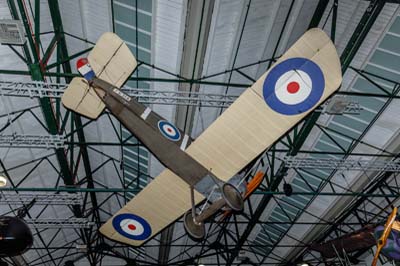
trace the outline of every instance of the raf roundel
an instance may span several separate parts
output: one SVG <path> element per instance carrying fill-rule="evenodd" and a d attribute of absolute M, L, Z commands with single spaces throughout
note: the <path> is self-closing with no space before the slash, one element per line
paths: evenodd
<path fill-rule="evenodd" d="M 294 115 L 303 113 L 313 108 L 319 101 L 323 94 L 325 83 L 323 72 L 317 64 L 310 60 L 305 58 L 290 58 L 278 64 L 270 71 L 265 79 L 263 86 L 263 96 L 265 101 L 269 107 L 280 114 L 289 115 Z"/>
<path fill-rule="evenodd" d="M 126 213 L 117 215 L 113 219 L 112 224 L 115 230 L 120 234 L 132 240 L 142 241 L 146 239 L 151 236 L 151 228 L 149 224 L 146 220 L 139 216 L 133 214 Z"/>
<path fill-rule="evenodd" d="M 167 121 L 163 120 L 158 122 L 158 127 L 163 136 L 170 140 L 175 141 L 179 141 L 181 137 L 181 135 L 179 131 L 174 125 Z"/>

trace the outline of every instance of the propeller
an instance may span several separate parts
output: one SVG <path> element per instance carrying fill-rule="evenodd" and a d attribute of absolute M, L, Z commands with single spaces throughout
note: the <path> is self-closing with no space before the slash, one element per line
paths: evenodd
<path fill-rule="evenodd" d="M 258 172 L 257 172 L 250 182 L 247 184 L 246 191 L 243 196 L 244 201 L 245 200 L 250 197 L 251 194 L 259 187 L 262 182 L 264 178 L 264 173 L 260 171 Z M 226 210 L 222 216 L 220 220 L 220 222 L 230 215 L 232 212 L 232 210 Z"/>
<path fill-rule="evenodd" d="M 393 224 L 396 218 L 397 212 L 397 207 L 394 207 L 392 212 L 388 218 L 385 224 L 384 230 L 381 237 L 380 238 L 377 243 L 377 250 L 372 263 L 372 266 L 376 266 L 379 255 L 383 247 L 386 245 L 387 239 L 391 231 L 392 227 Z"/>

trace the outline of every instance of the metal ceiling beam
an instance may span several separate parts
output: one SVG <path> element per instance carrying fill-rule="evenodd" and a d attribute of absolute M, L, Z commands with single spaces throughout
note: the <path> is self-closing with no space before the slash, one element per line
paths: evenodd
<path fill-rule="evenodd" d="M 343 222 L 350 217 L 361 205 L 365 203 L 366 196 L 360 196 L 357 200 L 348 207 L 336 218 L 328 229 L 320 233 L 319 237 L 313 243 L 321 243 L 339 227 L 347 223 Z M 364 193 L 373 195 L 377 193 L 376 192 L 389 177 L 394 174 L 390 172 L 384 172 L 377 177 L 373 183 L 372 183 L 364 189 Z M 305 249 L 302 253 L 297 256 L 300 257 L 304 256 L 309 250 Z M 363 253 L 366 251 L 365 249 Z M 361 255 L 363 254 L 359 254 L 359 256 Z"/>
<path fill-rule="evenodd" d="M 207 0 L 198 1 L 196 0 L 189 0 L 187 4 L 184 39 L 182 57 L 179 76 L 184 77 L 189 77 L 189 80 L 196 80 L 200 79 L 203 71 L 204 59 L 207 47 L 208 36 L 210 28 L 214 5 L 215 1 Z M 192 107 L 185 106 L 179 107 L 178 105 L 175 118 L 176 122 L 176 125 L 189 135 L 191 131 L 194 113 L 196 109 Z M 201 83 L 190 82 L 186 83 L 186 82 L 179 83 L 178 91 L 183 92 L 190 96 L 198 93 Z"/>
<path fill-rule="evenodd" d="M 140 77 L 131 77 L 127 80 L 132 81 L 145 81 L 156 82 L 175 83 L 196 84 L 200 84 L 214 86 L 227 86 L 241 88 L 248 88 L 251 84 L 232 83 L 222 82 L 205 81 L 200 78 L 198 79 L 176 79 L 162 78 Z M 45 72 L 43 76 L 50 77 L 55 77 L 68 78 L 79 77 L 79 74 L 71 73 L 46 72 Z M 1 69 L 0 74 L 17 75 L 22 75 L 31 76 L 31 71 L 15 70 L 11 70 Z"/>
<path fill-rule="evenodd" d="M 14 0 L 8 0 L 11 15 L 14 19 L 18 19 L 20 17 L 23 22 L 29 45 L 24 45 L 24 49 L 29 71 L 29 74 L 33 80 L 43 81 L 44 80 L 39 59 L 40 48 L 38 44 L 35 44 L 29 24 L 28 17 L 26 13 L 24 4 L 21 0 L 17 0 L 18 8 L 16 8 Z M 39 100 L 44 117 L 45 118 L 49 133 L 54 135 L 58 134 L 57 122 L 54 115 L 50 99 L 39 99 Z M 67 184 L 73 184 L 73 180 L 63 148 L 55 149 L 56 154 L 61 170 L 64 181 Z M 82 215 L 81 211 L 78 205 L 73 205 L 73 212 L 77 217 L 81 217 Z M 40 22 L 40 16 L 35 16 L 35 24 Z M 34 59 L 33 63 L 30 57 L 30 53 L 32 53 Z M 39 235 L 39 240 L 43 242 L 43 238 Z M 48 252 L 49 257 L 52 257 L 50 252 Z"/>
<path fill-rule="evenodd" d="M 308 168 L 313 169 L 343 170 L 348 171 L 378 171 L 383 172 L 387 171 L 392 172 L 400 172 L 400 164 L 398 161 L 380 160 L 351 159 L 347 159 L 319 158 L 301 158 L 285 156 L 283 160 L 288 168 L 300 168 L 304 169 Z"/>
<path fill-rule="evenodd" d="M 17 148 L 43 148 L 47 149 L 52 148 L 58 149 L 59 148 L 63 148 L 65 144 L 64 136 L 60 135 L 23 135 L 17 134 L 9 135 L 5 135 L 1 134 L 0 137 L 0 147 Z"/>
<path fill-rule="evenodd" d="M 60 54 L 59 54 L 63 69 L 65 73 L 72 73 L 70 62 L 65 60 L 70 57 L 69 56 L 65 37 L 63 27 L 59 5 L 57 0 L 48 0 L 48 3 L 53 24 L 55 35 L 58 35 L 60 38 L 59 42 Z M 80 152 L 82 156 L 83 163 L 87 181 L 88 188 L 94 188 L 94 185 L 91 167 L 87 150 L 85 145 L 80 145 Z M 77 131 L 78 139 L 80 143 L 85 143 L 86 141 L 83 129 L 81 118 L 78 114 L 73 114 L 74 121 L 78 130 Z M 95 193 L 91 192 L 90 194 L 91 202 L 95 211 L 94 210 L 94 215 L 98 228 L 101 225 L 100 220 L 100 215 L 98 210 L 98 206 L 97 199 Z M 66 78 L 66 82 L 68 83 L 72 80 L 70 78 Z M 90 243 L 89 245 L 89 251 L 90 249 Z"/>
<path fill-rule="evenodd" d="M 0 191 L 4 191 L 25 192 L 68 192 L 72 193 L 76 192 L 89 193 L 87 192 L 104 193 L 119 193 L 128 192 L 137 193 L 141 191 L 141 189 L 117 188 L 108 188 L 110 187 L 102 188 L 83 188 L 67 187 L 45 188 L 23 187 L 16 187 L 12 188 L 0 188 Z M 369 193 L 357 192 L 329 192 L 307 191 L 293 191 L 291 195 L 307 195 L 316 196 L 314 195 L 323 196 L 347 196 L 351 197 L 356 196 L 379 198 L 386 197 L 390 198 L 399 197 L 400 194 L 395 192 L 389 193 L 373 194 Z M 285 195 L 285 192 L 281 191 L 275 191 L 265 190 L 259 189 L 261 190 L 257 190 L 252 194 L 257 195 L 266 195 L 270 196 L 275 195 Z"/>
<path fill-rule="evenodd" d="M 199 0 L 189 0 L 187 2 L 185 30 L 182 57 L 180 67 L 180 77 L 190 77 L 191 80 L 200 79 L 203 71 L 204 59 L 206 52 L 207 44 L 215 1 L 207 0 L 197 1 Z M 186 134 L 191 135 L 193 119 L 197 106 L 191 105 L 182 106 L 178 105 L 176 109 L 175 122 L 176 126 L 182 129 Z M 161 232 L 160 241 L 163 245 L 159 250 L 158 263 L 161 265 L 167 265 L 170 251 L 170 243 L 174 233 L 174 225 L 172 224 Z M 190 98 L 197 94 L 200 88 L 200 84 L 196 83 L 179 83 L 178 89 L 178 93 L 184 93 Z"/>
<path fill-rule="evenodd" d="M 17 0 L 18 5 L 19 9 L 19 13 L 22 19 L 30 46 L 30 50 L 33 55 L 34 61 L 33 63 L 28 65 L 32 79 L 38 81 L 43 81 L 44 79 L 41 71 L 41 67 L 39 61 L 39 57 L 38 50 L 34 41 L 30 28 L 27 15 L 25 11 L 23 2 L 21 0 Z M 52 104 L 49 98 L 43 98 L 39 99 L 49 133 L 53 135 L 58 135 L 58 128 L 56 119 L 52 108 Z M 73 185 L 73 179 L 63 147 L 58 149 L 55 149 L 57 158 L 63 175 L 64 182 L 68 185 Z M 13 0 L 9 0 L 10 8 L 11 13 L 14 18 L 18 18 L 19 16 L 15 7 Z M 79 208 L 75 208 L 75 211 L 78 216 L 81 216 Z M 36 23 L 40 23 L 39 18 L 35 18 L 37 19 Z"/>
<path fill-rule="evenodd" d="M 55 194 L 51 193 L 41 193 L 43 194 L 35 193 L 24 193 L 20 194 L 2 193 L 0 196 L 0 205 L 9 204 L 14 204 L 18 205 L 22 204 L 23 205 L 31 203 L 34 198 L 35 202 L 35 205 L 49 205 L 47 204 L 56 205 L 67 205 L 82 204 L 83 199 L 81 194 L 71 193 L 59 193 Z"/>
<path fill-rule="evenodd" d="M 47 63 L 40 60 L 40 35 L 36 34 L 34 39 L 31 29 L 28 15 L 26 13 L 26 8 L 23 0 L 17 0 L 18 10 L 16 8 L 13 0 L 9 0 L 10 11 L 15 19 L 20 15 L 20 16 L 24 24 L 25 30 L 32 55 L 34 59 L 33 63 L 28 61 L 29 74 L 30 74 L 33 80 L 41 81 L 45 80 L 44 75 L 45 68 L 44 64 Z M 68 56 L 64 35 L 62 35 L 62 23 L 57 0 L 49 1 L 49 7 L 54 29 L 55 36 L 54 40 L 51 44 L 53 47 L 58 42 L 61 59 Z M 39 101 L 41 105 L 43 113 L 49 133 L 56 136 L 60 130 L 57 117 L 53 110 L 53 105 L 49 98 L 40 98 Z M 72 173 L 64 148 L 55 148 L 56 154 L 60 166 L 63 179 L 65 184 L 71 186 L 75 184 L 75 179 Z M 39 1 L 35 1 L 35 9 L 36 13 L 34 19 L 35 30 L 37 34 L 40 29 L 39 27 L 40 21 L 40 8 Z M 87 175 L 90 179 L 91 175 L 90 167 L 88 169 L 88 157 L 84 150 L 85 146 L 81 147 L 81 151 Z M 82 211 L 78 205 L 73 205 L 74 213 L 76 217 L 82 217 Z M 80 138 L 80 142 L 85 142 L 85 139 L 81 137 L 83 133 L 78 131 L 78 135 Z M 46 53 L 45 56 L 46 60 L 50 57 L 50 53 Z M 70 68 L 64 68 L 64 71 L 71 73 Z M 95 207 L 95 201 L 92 197 L 92 203 Z M 89 181 L 88 184 L 94 184 Z M 74 121 L 79 124 L 78 120 Z M 85 238 L 89 238 L 88 234 Z"/>
<path fill-rule="evenodd" d="M 35 219 L 25 219 L 28 225 L 38 229 L 59 228 L 83 228 L 87 229 L 93 227 L 95 223 L 91 221 L 87 218 L 37 218 Z"/>
<path fill-rule="evenodd" d="M 330 0 L 319 0 L 318 4 L 314 12 L 313 16 L 311 20 L 308 28 L 311 28 L 318 27 L 319 24 L 323 15 Z"/>

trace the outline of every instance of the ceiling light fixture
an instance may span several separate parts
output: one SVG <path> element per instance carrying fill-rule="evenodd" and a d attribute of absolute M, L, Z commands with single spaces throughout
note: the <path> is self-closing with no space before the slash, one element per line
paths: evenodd
<path fill-rule="evenodd" d="M 7 184 L 7 178 L 3 176 L 0 176 L 0 187 L 5 187 Z"/>

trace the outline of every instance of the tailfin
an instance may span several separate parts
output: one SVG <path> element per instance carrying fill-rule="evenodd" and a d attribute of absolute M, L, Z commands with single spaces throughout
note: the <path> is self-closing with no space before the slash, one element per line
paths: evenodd
<path fill-rule="evenodd" d="M 81 58 L 76 62 L 78 72 L 87 80 L 89 81 L 93 79 L 95 76 L 95 74 L 88 61 L 87 58 Z"/>

